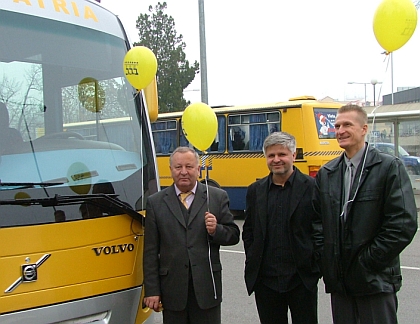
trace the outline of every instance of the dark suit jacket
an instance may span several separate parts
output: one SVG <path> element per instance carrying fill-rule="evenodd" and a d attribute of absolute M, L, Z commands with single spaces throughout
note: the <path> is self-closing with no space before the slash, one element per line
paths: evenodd
<path fill-rule="evenodd" d="M 188 224 L 186 224 L 180 204 L 173 185 L 149 197 L 147 201 L 146 214 L 144 260 L 144 274 L 145 296 L 153 296 L 160 295 L 164 309 L 179 311 L 185 309 L 187 304 L 189 273 L 190 268 L 196 296 L 200 308 L 207 309 L 216 306 L 221 303 L 222 298 L 221 265 L 219 253 L 220 245 L 233 245 L 238 243 L 240 232 L 229 209 L 229 199 L 226 191 L 213 187 L 209 187 L 210 199 L 209 198 L 210 212 L 216 216 L 218 222 L 216 231 L 213 236 L 208 235 L 205 226 L 204 215 L 207 210 L 207 199 L 206 186 L 197 182 L 197 188 L 193 203 L 190 207 Z M 209 260 L 209 242 L 211 251 L 211 262 L 216 288 L 216 299 L 214 291 Z"/>
<path fill-rule="evenodd" d="M 314 217 L 314 213 L 311 201 L 312 192 L 314 185 L 314 179 L 302 173 L 295 167 L 295 175 L 290 195 L 289 218 L 289 225 L 290 241 L 292 248 L 293 256 L 297 266 L 297 271 L 305 286 L 311 291 L 316 288 L 320 275 L 319 270 L 314 259 L 312 236 L 312 221 Z M 269 181 L 270 175 L 251 184 L 248 188 L 246 199 L 246 203 L 245 219 L 242 236 L 246 255 L 245 268 L 245 281 L 249 295 L 253 292 L 258 278 L 264 250 L 264 243 L 266 235 L 267 219 L 267 208 Z"/>

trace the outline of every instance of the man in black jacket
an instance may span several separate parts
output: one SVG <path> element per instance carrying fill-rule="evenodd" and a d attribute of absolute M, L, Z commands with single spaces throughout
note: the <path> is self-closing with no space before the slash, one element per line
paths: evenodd
<path fill-rule="evenodd" d="M 402 279 L 399 259 L 399 255 L 412 240 L 417 230 L 417 212 L 411 183 L 403 164 L 398 158 L 383 153 L 365 143 L 364 139 L 368 129 L 366 112 L 361 107 L 354 105 L 342 106 L 338 111 L 335 124 L 336 138 L 339 144 L 345 151 L 342 155 L 323 166 L 317 175 L 313 199 L 314 208 L 317 214 L 317 220 L 314 224 L 316 229 L 314 237 L 317 254 L 320 258 L 321 269 L 327 293 L 331 293 L 331 301 L 334 324 L 397 324 L 397 300 L 396 293 L 401 287 Z"/>
<path fill-rule="evenodd" d="M 296 156 L 296 142 L 293 136 L 284 132 L 274 132 L 266 138 L 263 145 L 264 153 L 270 174 L 266 177 L 250 185 L 247 192 L 245 218 L 242 236 L 246 255 L 245 268 L 245 281 L 249 295 L 254 292 L 261 324 L 279 324 L 288 323 L 288 309 L 290 308 L 293 324 L 312 324 L 317 323 L 317 285 L 320 277 L 319 270 L 313 257 L 312 230 L 311 224 L 314 216 L 311 199 L 315 179 L 301 173 L 293 164 Z"/>

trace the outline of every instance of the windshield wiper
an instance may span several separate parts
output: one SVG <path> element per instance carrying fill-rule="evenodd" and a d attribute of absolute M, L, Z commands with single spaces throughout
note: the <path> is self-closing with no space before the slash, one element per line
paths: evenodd
<path fill-rule="evenodd" d="M 0 187 L 8 187 L 11 189 L 23 189 L 39 187 L 46 187 L 59 185 L 63 185 L 65 183 L 63 182 L 41 182 L 37 183 L 33 182 L 2 182 L 0 179 Z M 0 188 L 1 191 L 4 188 Z"/>
<path fill-rule="evenodd" d="M 54 197 L 40 198 L 28 198 L 18 199 L 0 200 L 0 205 L 21 205 L 25 206 L 30 205 L 39 205 L 46 207 L 69 205 L 73 205 L 85 203 L 94 205 L 108 211 L 115 212 L 121 212 L 130 216 L 143 224 L 143 216 L 137 212 L 129 205 L 123 202 L 117 198 L 118 194 L 89 194 L 73 196 L 64 196 L 56 194 Z"/>

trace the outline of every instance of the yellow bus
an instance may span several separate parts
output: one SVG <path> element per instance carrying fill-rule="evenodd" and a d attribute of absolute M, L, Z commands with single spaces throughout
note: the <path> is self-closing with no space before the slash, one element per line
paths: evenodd
<path fill-rule="evenodd" d="M 290 101 L 255 105 L 222 107 L 213 107 L 218 121 L 218 131 L 215 140 L 206 153 L 201 154 L 202 164 L 201 180 L 207 179 L 208 183 L 225 189 L 229 193 L 231 209 L 240 213 L 245 209 L 245 198 L 247 186 L 257 179 L 266 176 L 268 171 L 262 151 L 263 141 L 268 134 L 275 131 L 285 131 L 295 135 L 297 143 L 297 155 L 295 165 L 304 173 L 314 176 L 322 165 L 333 158 L 337 157 L 342 151 L 335 138 L 335 131 L 334 126 L 337 109 L 343 105 L 337 102 L 321 102 L 310 96 L 304 96 L 290 99 Z M 163 187 L 169 186 L 172 182 L 169 170 L 169 154 L 179 145 L 190 145 L 182 133 L 181 124 L 182 112 L 159 114 L 156 122 L 152 123 L 152 129 L 159 170 L 160 182 Z"/>
<path fill-rule="evenodd" d="M 129 48 L 129 41 L 118 18 L 95 2 L 84 0 L 61 1 L 2 0 L 0 4 L 0 252 L 0 323 L 140 323 L 152 321 L 150 310 L 142 306 L 143 286 L 143 216 L 147 197 L 159 189 L 159 185 L 149 116 L 143 96 L 130 86 L 124 77 L 123 60 Z M 89 135 L 66 130 L 66 125 L 90 123 Z M 116 121 L 124 122 L 124 130 L 109 126 Z"/>

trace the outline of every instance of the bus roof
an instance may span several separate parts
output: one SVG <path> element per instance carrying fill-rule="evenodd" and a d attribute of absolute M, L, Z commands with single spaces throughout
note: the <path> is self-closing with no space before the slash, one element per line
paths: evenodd
<path fill-rule="evenodd" d="M 284 109 L 295 108 L 300 108 L 303 104 L 308 103 L 318 107 L 327 108 L 338 108 L 342 106 L 342 103 L 330 102 L 323 102 L 317 101 L 314 97 L 308 96 L 298 97 L 289 99 L 289 101 L 281 102 L 258 104 L 249 105 L 227 106 L 222 106 L 212 107 L 215 113 L 227 113 L 244 111 L 259 110 L 269 109 L 276 108 Z M 163 117 L 168 118 L 176 118 L 182 115 L 183 111 L 177 111 L 179 112 L 159 113 L 158 119 Z"/>
<path fill-rule="evenodd" d="M 54 0 L 32 1 L 28 0 L 22 1 L 17 1 L 9 0 L 0 2 L 0 10 L 9 11 L 59 21 L 92 29 L 101 31 L 124 39 L 125 35 L 116 16 L 106 9 L 102 7 L 96 2 L 85 0 L 60 1 Z"/>

